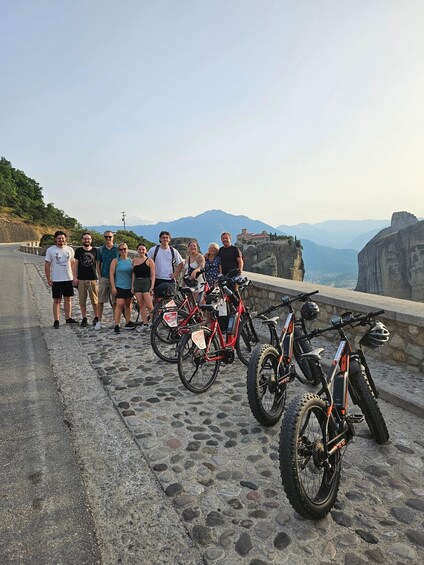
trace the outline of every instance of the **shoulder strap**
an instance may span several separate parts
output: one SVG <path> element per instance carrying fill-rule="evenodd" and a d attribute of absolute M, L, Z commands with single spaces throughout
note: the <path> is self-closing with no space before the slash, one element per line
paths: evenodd
<path fill-rule="evenodd" d="M 97 249 L 98 253 L 98 258 L 100 261 L 101 263 L 103 250 L 104 245 L 102 245 Z"/>
<path fill-rule="evenodd" d="M 172 260 L 172 269 L 174 273 L 175 265 L 175 252 L 173 247 L 171 246 L 170 245 Z M 156 246 L 153 257 L 153 261 L 155 262 L 158 251 L 160 247 L 160 245 L 156 245 Z"/>

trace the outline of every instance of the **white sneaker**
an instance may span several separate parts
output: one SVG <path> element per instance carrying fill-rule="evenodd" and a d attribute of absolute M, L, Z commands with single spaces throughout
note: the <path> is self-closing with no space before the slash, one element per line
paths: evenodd
<path fill-rule="evenodd" d="M 102 325 L 100 321 L 98 321 L 95 325 L 94 329 L 97 331 L 101 329 L 102 327 Z"/>

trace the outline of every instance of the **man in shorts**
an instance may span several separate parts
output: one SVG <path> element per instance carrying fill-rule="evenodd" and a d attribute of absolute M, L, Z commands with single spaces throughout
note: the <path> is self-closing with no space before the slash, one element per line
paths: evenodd
<path fill-rule="evenodd" d="M 55 244 L 47 249 L 45 259 L 45 274 L 48 285 L 52 287 L 54 328 L 59 329 L 60 312 L 60 308 L 63 296 L 64 304 L 65 320 L 67 324 L 79 323 L 71 317 L 72 306 L 72 296 L 74 296 L 73 283 L 73 274 L 74 252 L 72 247 L 66 245 L 67 234 L 59 229 L 54 235 Z"/>
<path fill-rule="evenodd" d="M 156 276 L 155 280 L 154 293 L 155 299 L 159 299 L 167 295 L 167 289 L 175 288 L 175 281 L 183 268 L 184 264 L 183 259 L 178 251 L 170 245 L 171 237 L 169 231 L 161 231 L 159 235 L 160 245 L 154 246 L 150 248 L 147 254 L 149 258 L 153 260 L 155 264 L 155 272 Z"/>
<path fill-rule="evenodd" d="M 223 245 L 219 250 L 218 255 L 221 258 L 222 274 L 227 276 L 229 272 L 235 269 L 241 274 L 243 267 L 243 260 L 241 252 L 237 247 L 231 244 L 231 234 L 227 232 L 223 232 L 221 235 L 221 241 Z"/>
<path fill-rule="evenodd" d="M 108 230 L 104 232 L 104 244 L 97 249 L 97 268 L 99 280 L 98 311 L 98 320 L 95 326 L 94 330 L 100 330 L 102 326 L 102 319 L 104 304 L 110 301 L 111 293 L 110 270 L 111 263 L 114 258 L 118 258 L 118 246 L 113 242 L 114 235 L 112 231 Z M 115 299 L 113 296 L 113 311 L 115 307 Z"/>
<path fill-rule="evenodd" d="M 75 252 L 74 275 L 74 284 L 78 289 L 79 301 L 82 317 L 81 327 L 88 327 L 87 314 L 87 298 L 89 295 L 94 314 L 93 325 L 98 322 L 98 294 L 97 271 L 96 262 L 97 264 L 97 249 L 92 247 L 92 235 L 88 232 L 82 233 L 82 242 L 83 246 L 76 249 Z"/>

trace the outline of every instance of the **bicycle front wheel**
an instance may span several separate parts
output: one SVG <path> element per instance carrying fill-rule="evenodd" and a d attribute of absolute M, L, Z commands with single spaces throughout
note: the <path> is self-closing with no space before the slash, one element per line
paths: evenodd
<path fill-rule="evenodd" d="M 220 366 L 219 342 L 215 335 L 211 340 L 211 331 L 207 328 L 202 328 L 206 344 L 206 349 L 199 348 L 193 340 L 192 334 L 188 333 L 183 336 L 179 345 L 178 358 L 178 370 L 181 381 L 186 388 L 194 393 L 202 393 L 209 389 L 216 379 Z"/>
<path fill-rule="evenodd" d="M 295 398 L 290 404 L 283 420 L 280 434 L 279 453 L 280 469 L 283 486 L 290 504 L 305 519 L 320 520 L 330 511 L 334 504 L 336 499 L 340 481 L 341 461 L 340 451 L 336 450 L 332 455 L 326 457 L 325 450 L 336 436 L 335 424 L 331 417 L 327 419 L 325 402 L 316 395 L 308 393 L 300 397 Z"/>
<path fill-rule="evenodd" d="M 254 348 L 259 344 L 272 344 L 272 334 L 270 328 L 267 324 L 263 324 L 261 320 L 256 318 L 252 318 L 247 312 L 242 318 L 240 322 L 237 340 L 235 347 L 238 356 L 242 363 L 248 366 Z"/>
<path fill-rule="evenodd" d="M 356 401 L 363 414 L 374 439 L 379 444 L 385 444 L 389 439 L 389 433 L 385 421 L 375 397 L 369 385 L 365 372 L 362 370 L 349 375 L 349 384 L 354 390 L 355 395 L 350 396 L 356 396 Z"/>
<path fill-rule="evenodd" d="M 166 362 L 173 363 L 177 363 L 178 359 L 178 344 L 181 336 L 180 327 L 184 325 L 184 321 L 188 318 L 188 314 L 184 310 L 180 310 L 172 313 L 176 315 L 176 326 L 171 326 L 166 322 L 166 317 L 170 315 L 170 312 L 163 311 L 158 316 L 153 323 L 150 336 L 150 339 L 153 350 L 160 359 Z"/>
<path fill-rule="evenodd" d="M 271 426 L 278 422 L 284 409 L 287 393 L 287 384 L 279 385 L 278 382 L 280 367 L 278 360 L 279 355 L 276 349 L 270 345 L 259 345 L 254 350 L 250 360 L 247 376 L 247 392 L 249 404 L 252 412 L 257 421 L 265 426 Z"/>

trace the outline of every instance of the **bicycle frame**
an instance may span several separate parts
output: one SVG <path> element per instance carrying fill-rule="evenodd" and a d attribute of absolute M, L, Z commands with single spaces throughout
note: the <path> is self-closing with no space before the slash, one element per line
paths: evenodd
<path fill-rule="evenodd" d="M 236 322 L 234 328 L 231 334 L 227 332 L 223 332 L 220 326 L 218 316 L 218 312 L 216 308 L 209 305 L 201 305 L 200 308 L 211 312 L 213 317 L 208 328 L 211 332 L 207 344 L 201 336 L 205 334 L 202 328 L 192 332 L 192 339 L 199 349 L 206 349 L 206 361 L 222 361 L 226 363 L 231 363 L 234 359 L 234 351 L 238 336 L 239 327 L 242 315 L 246 310 L 241 298 L 236 308 L 235 306 Z M 220 349 L 217 355 L 209 357 L 208 353 L 212 342 L 216 335 L 220 345 Z M 224 301 L 228 302 L 227 297 Z"/>
<path fill-rule="evenodd" d="M 331 442 L 335 446 L 324 446 L 324 451 L 326 458 L 347 445 L 355 434 L 353 424 L 363 421 L 363 415 L 347 415 L 348 405 L 348 392 L 352 393 L 350 383 L 351 364 L 362 363 L 370 380 L 370 385 L 373 390 L 376 388 L 371 376 L 362 350 L 353 350 L 349 340 L 343 328 L 345 326 L 366 325 L 370 319 L 384 311 L 378 311 L 365 316 L 354 316 L 349 312 L 343 314 L 333 326 L 314 330 L 306 337 L 310 338 L 328 331 L 338 331 L 341 339 L 328 373 L 321 372 L 322 387 L 317 394 L 324 397 L 328 405 L 327 410 L 327 427 L 330 417 L 336 423 L 338 434 Z M 306 353 L 301 357 L 312 359 L 319 363 L 322 347 L 310 353 Z"/>

